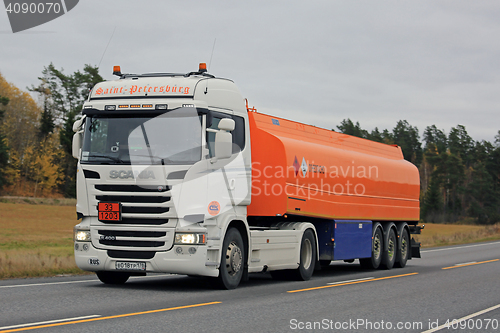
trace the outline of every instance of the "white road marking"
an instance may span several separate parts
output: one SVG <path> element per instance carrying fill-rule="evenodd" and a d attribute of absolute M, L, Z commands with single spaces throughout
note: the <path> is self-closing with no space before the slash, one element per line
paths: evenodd
<path fill-rule="evenodd" d="M 327 283 L 328 285 L 332 285 L 346 283 L 360 281 L 374 279 L 374 277 L 366 277 L 368 278 L 364 278 L 352 280 L 341 281 L 339 282 Z"/>
<path fill-rule="evenodd" d="M 59 282 L 39 283 L 33 284 L 11 285 L 0 286 L 0 290 L 2 288 L 9 288 L 24 287 L 41 286 L 56 285 L 65 284 L 86 283 L 95 282 L 99 282 L 99 280 L 97 279 L 92 279 L 90 280 L 66 281 Z M 167 274 L 163 275 L 151 276 L 146 276 L 132 277 L 129 279 L 134 279 L 155 278 L 168 276 L 175 275 L 173 274 Z"/>
<path fill-rule="evenodd" d="M 478 262 L 476 261 L 470 261 L 472 262 L 468 262 L 456 264 L 453 266 L 459 266 L 473 264 Z"/>
<path fill-rule="evenodd" d="M 463 246 L 458 247 L 444 248 L 429 250 L 425 250 L 419 251 L 422 253 L 433 252 L 451 250 L 460 249 L 465 248 L 482 246 L 495 245 L 500 244 L 500 242 L 496 242 L 492 243 L 479 244 Z"/>
<path fill-rule="evenodd" d="M 69 321 L 85 319 L 100 317 L 102 316 L 100 315 L 91 315 L 87 316 L 78 317 L 55 320 L 40 322 L 23 324 L 10 326 L 0 327 L 0 330 L 12 329 L 17 328 L 33 326 L 39 325 L 56 323 Z"/>
<path fill-rule="evenodd" d="M 461 318 L 456 320 L 456 322 L 460 322 L 465 321 L 467 320 L 483 314 L 494 310 L 498 308 L 500 308 L 500 304 L 499 304 L 472 314 Z M 450 323 L 449 325 L 448 323 L 448 328 L 446 323 L 442 325 L 437 327 L 426 331 L 421 332 L 424 333 L 430 333 L 435 332 L 441 330 L 444 328 L 450 329 L 449 328 Z"/>
<path fill-rule="evenodd" d="M 81 283 L 96 282 L 100 280 L 95 279 L 93 280 L 86 280 L 72 281 L 58 282 L 44 283 L 30 284 L 16 285 L 12 285 L 0 286 L 0 288 L 10 288 L 23 287 L 42 286 L 55 285 L 64 284 L 68 284 Z"/>

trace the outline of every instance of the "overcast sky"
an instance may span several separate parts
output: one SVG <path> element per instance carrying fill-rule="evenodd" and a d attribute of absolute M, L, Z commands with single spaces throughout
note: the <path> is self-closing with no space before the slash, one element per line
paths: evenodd
<path fill-rule="evenodd" d="M 330 129 L 335 128 L 344 119 L 349 118 L 369 130 L 375 128 L 392 130 L 398 120 L 405 119 L 422 133 L 426 126 L 434 124 L 448 134 L 451 128 L 462 123 L 474 140 L 492 141 L 500 128 L 500 1 L 401 1 L 314 1 L 255 1 L 81 0 L 75 8 L 63 16 L 27 31 L 13 34 L 5 11 L 0 12 L 0 72 L 6 80 L 23 89 L 37 83 L 43 67 L 51 63 L 68 74 L 83 68 L 84 64 L 99 65 L 101 74 L 106 79 L 113 79 L 112 65 L 121 65 L 122 72 L 188 72 L 197 70 L 199 61 L 209 63 L 209 72 L 217 76 L 233 79 L 250 104 L 262 112 Z M 104 55 L 104 51 L 115 29 L 114 34 Z"/>

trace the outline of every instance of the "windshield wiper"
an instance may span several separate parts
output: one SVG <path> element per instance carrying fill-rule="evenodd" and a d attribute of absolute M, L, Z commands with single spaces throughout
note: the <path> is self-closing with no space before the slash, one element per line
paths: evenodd
<path fill-rule="evenodd" d="M 94 157 L 99 158 L 106 158 L 111 160 L 115 162 L 121 163 L 125 163 L 127 162 L 117 157 L 115 157 L 103 154 L 92 154 L 87 157 L 92 158 Z"/>
<path fill-rule="evenodd" d="M 156 159 L 160 161 L 162 165 L 169 164 L 173 164 L 173 161 L 168 158 L 154 155 L 135 154 L 131 154 L 131 158 L 132 160 L 134 156 L 135 157 L 149 158 L 153 163 L 152 159 Z"/>

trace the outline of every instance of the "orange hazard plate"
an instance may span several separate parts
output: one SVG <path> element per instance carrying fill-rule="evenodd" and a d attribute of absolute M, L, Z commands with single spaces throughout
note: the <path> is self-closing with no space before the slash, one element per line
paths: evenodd
<path fill-rule="evenodd" d="M 99 202 L 98 205 L 98 220 L 101 221 L 121 221 L 121 204 L 118 202 Z"/>

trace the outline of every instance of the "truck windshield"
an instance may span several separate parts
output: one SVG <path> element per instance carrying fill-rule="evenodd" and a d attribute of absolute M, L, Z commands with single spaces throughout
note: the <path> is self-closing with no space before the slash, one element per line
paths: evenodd
<path fill-rule="evenodd" d="M 81 163 L 88 164 L 140 164 L 144 165 L 165 164 L 193 164 L 201 159 L 202 149 L 202 118 L 194 108 L 179 108 L 160 115 L 109 115 L 111 114 L 87 117 L 84 130 L 84 141 L 82 149 Z"/>

